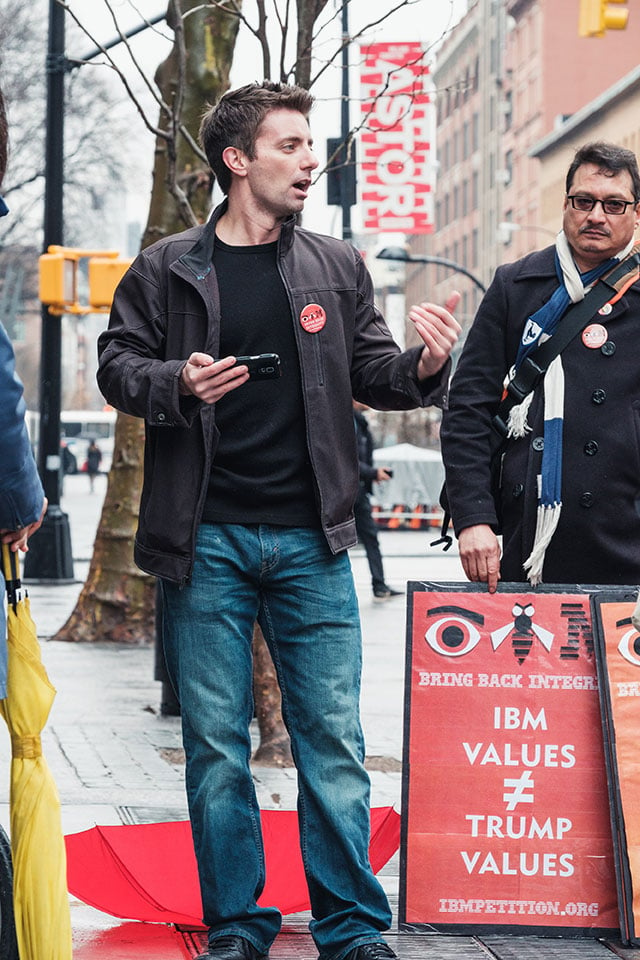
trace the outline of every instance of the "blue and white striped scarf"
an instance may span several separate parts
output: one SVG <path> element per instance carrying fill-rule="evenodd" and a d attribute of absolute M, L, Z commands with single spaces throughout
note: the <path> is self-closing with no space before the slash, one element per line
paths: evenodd
<path fill-rule="evenodd" d="M 564 409 L 564 374 L 560 354 L 550 364 L 544 378 L 544 446 L 540 473 L 538 477 L 538 503 L 536 529 L 532 551 L 523 566 L 531 584 L 535 586 L 541 582 L 545 553 L 557 527 L 561 510 L 563 421 Z M 622 252 L 582 275 L 576 267 L 565 233 L 561 230 L 556 239 L 556 270 L 560 284 L 547 303 L 528 319 L 524 327 L 515 363 L 508 375 L 507 383 L 515 376 L 523 360 L 540 344 L 553 335 L 562 317 L 571 304 L 582 300 L 595 281 L 610 269 L 632 249 L 633 239 Z M 533 392 L 510 411 L 508 437 L 522 437 L 531 429 L 527 422 L 527 413 L 533 396 Z"/>

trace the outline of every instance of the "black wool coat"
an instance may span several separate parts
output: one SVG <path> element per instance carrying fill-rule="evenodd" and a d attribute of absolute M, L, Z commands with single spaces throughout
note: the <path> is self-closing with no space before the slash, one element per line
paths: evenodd
<path fill-rule="evenodd" d="M 590 321 L 592 338 L 578 334 L 562 353 L 565 382 L 562 477 L 562 509 L 559 525 L 546 554 L 543 572 L 544 583 L 640 584 L 640 282 L 634 282 L 615 303 L 609 304 Z M 451 384 L 447 411 L 443 415 L 441 439 L 448 494 L 455 531 L 483 522 L 497 527 L 496 505 L 490 491 L 490 421 L 498 406 L 505 374 L 513 364 L 525 321 L 547 301 L 558 285 L 554 263 L 554 246 L 499 268 L 474 320 Z M 532 429 L 523 439 L 509 440 L 503 460 L 500 496 L 503 521 L 503 555 L 500 573 L 503 581 L 525 581 L 523 566 L 534 542 L 537 502 L 537 479 L 541 466 L 543 443 L 543 384 L 536 389 L 527 419 Z"/>

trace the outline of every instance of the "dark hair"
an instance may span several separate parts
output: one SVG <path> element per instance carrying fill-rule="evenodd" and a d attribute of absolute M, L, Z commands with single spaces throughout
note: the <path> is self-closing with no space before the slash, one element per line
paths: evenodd
<path fill-rule="evenodd" d="M 588 164 L 596 165 L 601 173 L 608 176 L 614 176 L 625 170 L 630 174 L 632 181 L 632 189 L 635 201 L 640 201 L 640 172 L 635 154 L 631 151 L 615 144 L 602 141 L 587 143 L 577 150 L 573 161 L 567 173 L 566 182 L 566 193 L 569 194 L 574 177 L 578 168 L 583 165 Z"/>
<path fill-rule="evenodd" d="M 4 98 L 0 90 L 0 184 L 1 186 L 6 171 L 8 147 L 8 130 Z"/>
<path fill-rule="evenodd" d="M 216 105 L 209 108 L 203 117 L 200 127 L 200 142 L 206 154 L 209 163 L 223 192 L 227 194 L 231 184 L 231 174 L 222 157 L 223 151 L 230 146 L 241 149 L 251 161 L 255 156 L 255 144 L 260 126 L 268 112 L 278 109 L 286 109 L 299 112 L 308 117 L 314 102 L 313 96 L 304 88 L 271 81 L 246 85 L 223 95 Z"/>

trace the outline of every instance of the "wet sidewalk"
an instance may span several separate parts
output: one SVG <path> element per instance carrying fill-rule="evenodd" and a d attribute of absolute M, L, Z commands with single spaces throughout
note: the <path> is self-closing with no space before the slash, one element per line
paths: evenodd
<path fill-rule="evenodd" d="M 43 748 L 60 792 L 64 833 L 73 833 L 99 825 L 168 821 L 187 818 L 179 718 L 160 716 L 161 685 L 153 680 L 154 648 L 64 643 L 52 639 L 72 611 L 88 569 L 107 478 L 98 478 L 96 493 L 90 495 L 86 476 L 66 477 L 62 507 L 69 513 L 76 583 L 69 585 L 34 585 L 29 588 L 33 616 L 41 639 L 45 666 L 58 692 L 43 739 Z M 359 547 L 352 552 L 352 563 L 360 600 L 364 640 L 362 714 L 374 806 L 400 805 L 404 677 L 405 605 L 402 598 L 373 604 L 367 562 Z M 195 957 L 205 947 L 202 934 L 169 926 L 118 920 L 71 898 L 74 960 L 173 960 Z M 387 938 L 402 960 L 480 960 L 492 957 L 507 960 L 538 958 L 565 960 L 620 957 L 640 959 L 640 951 L 626 951 L 594 941 L 554 941 L 531 938 L 472 938 L 398 933 L 396 926 Z M 381 532 L 387 582 L 402 589 L 408 579 L 451 581 L 463 579 L 457 556 L 428 548 L 431 532 Z M 262 809 L 296 809 L 296 779 L 294 769 L 254 767 L 256 788 Z M 284 929 L 271 951 L 272 960 L 316 960 L 317 954 L 307 930 L 308 916 L 287 917 Z M 400 861 L 397 854 L 383 870 L 380 877 L 396 910 Z M 8 762 L 0 765 L 0 822 L 8 825 Z M 11 755 L 5 725 L 0 730 L 0 758 Z"/>

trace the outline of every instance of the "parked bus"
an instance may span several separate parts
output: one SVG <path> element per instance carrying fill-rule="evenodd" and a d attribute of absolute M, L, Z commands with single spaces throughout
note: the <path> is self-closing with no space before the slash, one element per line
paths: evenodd
<path fill-rule="evenodd" d="M 113 457 L 116 416 L 116 411 L 110 408 L 103 410 L 62 410 L 60 416 L 60 427 L 63 461 L 65 473 L 77 473 L 85 468 L 87 451 L 91 438 L 95 440 L 102 453 L 100 470 L 105 473 L 109 471 Z M 36 456 L 39 436 L 39 412 L 27 410 L 27 423 L 30 437 Z"/>

